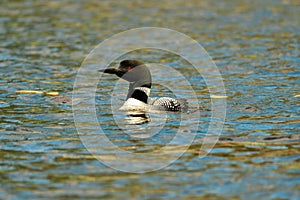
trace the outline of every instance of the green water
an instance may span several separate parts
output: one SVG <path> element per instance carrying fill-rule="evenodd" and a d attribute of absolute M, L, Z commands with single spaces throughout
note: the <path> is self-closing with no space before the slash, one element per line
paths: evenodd
<path fill-rule="evenodd" d="M 299 16 L 300 4 L 294 0 L 270 1 L 178 1 L 98 1 L 1 1 L 0 6 L 0 152 L 0 199 L 161 199 L 299 199 L 300 170 L 299 161 L 300 157 L 299 116 L 300 86 Z M 88 53 L 98 44 L 113 35 L 132 28 L 155 26 L 169 28 L 186 34 L 199 42 L 207 51 L 218 67 L 223 78 L 227 96 L 227 116 L 220 139 L 212 151 L 204 158 L 198 157 L 202 139 L 210 119 L 210 98 L 203 82 L 194 75 L 192 69 L 176 55 L 170 55 L 163 52 L 136 52 L 140 60 L 157 62 L 180 69 L 183 74 L 192 81 L 201 105 L 201 120 L 195 141 L 181 157 L 169 166 L 160 170 L 141 174 L 119 172 L 106 166 L 95 158 L 84 146 L 75 129 L 72 110 L 72 94 L 74 80 L 78 69 Z M 110 139 L 124 149 L 133 152 L 150 152 L 154 149 L 160 148 L 173 137 L 172 132 L 178 125 L 175 119 L 166 124 L 166 131 L 146 142 L 130 140 L 111 120 L 107 95 L 117 78 L 105 76 L 106 85 L 99 83 L 96 100 L 97 105 L 104 102 L 108 109 L 99 109 L 97 115 L 99 122 L 103 124 Z M 19 94 L 19 90 L 32 90 L 45 92 L 43 94 Z M 156 94 L 161 95 L 167 91 L 156 88 Z M 60 96 L 49 96 L 46 92 L 58 92 Z M 125 98 L 126 92 L 118 100 Z"/>

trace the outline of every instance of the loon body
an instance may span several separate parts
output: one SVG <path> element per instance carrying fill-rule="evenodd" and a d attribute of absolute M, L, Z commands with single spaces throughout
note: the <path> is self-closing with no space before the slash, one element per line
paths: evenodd
<path fill-rule="evenodd" d="M 119 110 L 142 110 L 146 111 L 150 109 L 153 110 L 165 111 L 178 112 L 187 112 L 188 108 L 188 102 L 184 99 L 176 99 L 168 97 L 153 98 L 149 97 L 152 83 L 152 79 L 151 74 L 148 68 L 142 62 L 135 60 L 122 60 L 118 68 L 109 68 L 102 70 L 98 71 L 110 74 L 114 74 L 123 79 L 128 81 L 130 83 L 126 100 L 124 104 Z"/>

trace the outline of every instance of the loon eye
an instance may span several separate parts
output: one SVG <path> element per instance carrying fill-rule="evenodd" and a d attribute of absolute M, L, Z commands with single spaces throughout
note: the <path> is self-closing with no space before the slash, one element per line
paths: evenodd
<path fill-rule="evenodd" d="M 128 67 L 127 70 L 130 71 L 131 69 L 131 67 Z"/>

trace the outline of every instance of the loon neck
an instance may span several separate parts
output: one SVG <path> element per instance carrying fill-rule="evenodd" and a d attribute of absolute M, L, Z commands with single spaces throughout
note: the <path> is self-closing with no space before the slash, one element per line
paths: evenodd
<path fill-rule="evenodd" d="M 150 95 L 151 83 L 140 85 L 142 84 L 134 83 L 130 83 L 127 96 L 126 99 L 127 101 L 130 98 L 136 99 L 137 100 L 142 101 L 142 102 L 147 104 L 149 95 Z"/>
<path fill-rule="evenodd" d="M 139 66 L 134 68 L 130 70 L 121 77 L 122 78 L 126 80 L 130 83 L 129 86 L 128 93 L 126 99 L 127 100 L 131 98 L 147 103 L 150 92 L 152 80 L 151 74 L 149 70 L 146 66 L 147 65 L 141 65 Z"/>

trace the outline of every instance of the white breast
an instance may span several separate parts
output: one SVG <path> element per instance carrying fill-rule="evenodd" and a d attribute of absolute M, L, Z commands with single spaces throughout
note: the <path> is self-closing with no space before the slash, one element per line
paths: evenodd
<path fill-rule="evenodd" d="M 133 98 L 129 98 L 123 105 L 120 109 L 122 111 L 139 110 L 143 111 L 147 111 L 148 107 L 148 105 L 144 103 L 143 102 Z"/>

